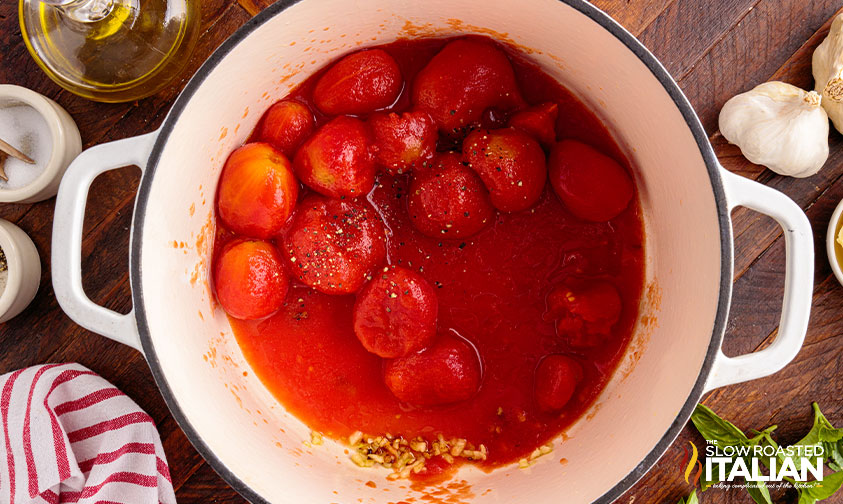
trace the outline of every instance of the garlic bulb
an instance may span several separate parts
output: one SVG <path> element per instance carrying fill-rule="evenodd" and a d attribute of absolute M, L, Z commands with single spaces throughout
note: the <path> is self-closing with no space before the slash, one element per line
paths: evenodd
<path fill-rule="evenodd" d="M 838 131 L 843 132 L 843 13 L 834 19 L 827 36 L 814 52 L 812 58 L 812 69 L 815 82 L 815 90 L 822 95 L 822 105 Z"/>
<path fill-rule="evenodd" d="M 823 166 L 829 155 L 828 138 L 829 127 L 827 114 L 821 105 L 821 96 L 812 91 L 808 92 L 784 82 L 767 82 L 728 100 L 721 110 L 719 118 L 720 132 L 728 141 L 738 146 L 745 157 L 754 163 L 766 166 L 777 173 L 801 178 L 815 174 Z"/>

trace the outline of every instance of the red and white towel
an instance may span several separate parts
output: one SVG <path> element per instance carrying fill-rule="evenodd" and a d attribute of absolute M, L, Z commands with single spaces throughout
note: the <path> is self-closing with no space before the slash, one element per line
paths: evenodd
<path fill-rule="evenodd" d="M 157 430 L 152 419 L 136 403 L 98 375 L 79 364 L 50 364 L 24 369 L 0 376 L 0 503 L 23 504 L 33 503 L 128 504 L 172 504 L 176 502 L 166 459 Z"/>

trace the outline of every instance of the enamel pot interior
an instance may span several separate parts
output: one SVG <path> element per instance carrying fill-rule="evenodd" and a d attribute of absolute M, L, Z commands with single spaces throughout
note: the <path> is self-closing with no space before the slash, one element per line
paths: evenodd
<path fill-rule="evenodd" d="M 716 161 L 696 116 L 664 69 L 625 30 L 580 0 L 489 0 L 480 8 L 475 0 L 430 0 L 423 2 L 372 0 L 306 0 L 296 3 L 281 1 L 264 11 L 224 44 L 194 77 L 165 122 L 140 188 L 132 237 L 132 279 L 138 326 L 145 353 L 168 404 L 194 444 L 231 485 L 251 500 L 296 504 L 340 502 L 395 502 L 437 492 L 442 502 L 608 502 L 626 489 L 655 462 L 683 426 L 700 395 L 722 333 L 731 280 L 731 238 Z M 415 490 L 405 482 L 387 482 L 386 473 L 354 467 L 340 444 L 327 440 L 323 446 L 306 447 L 310 430 L 273 398 L 244 360 L 223 311 L 216 307 L 208 283 L 216 184 L 227 154 L 246 139 L 265 109 L 326 62 L 355 49 L 404 37 L 453 35 L 462 33 L 484 33 L 526 50 L 537 63 L 580 96 L 606 121 L 634 164 L 646 225 L 646 288 L 637 333 L 622 364 L 595 404 L 556 444 L 555 450 L 526 471 L 513 465 L 487 473 L 470 468 L 461 469 L 453 480 L 437 489 Z"/>

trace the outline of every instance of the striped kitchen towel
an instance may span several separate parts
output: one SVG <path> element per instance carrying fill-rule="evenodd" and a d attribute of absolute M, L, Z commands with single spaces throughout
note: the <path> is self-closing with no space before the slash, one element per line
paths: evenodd
<path fill-rule="evenodd" d="M 131 399 L 101 377 L 79 364 L 47 364 L 24 369 L 0 376 L 0 503 L 78 503 L 169 504 L 176 502 L 166 459 L 154 421 Z"/>

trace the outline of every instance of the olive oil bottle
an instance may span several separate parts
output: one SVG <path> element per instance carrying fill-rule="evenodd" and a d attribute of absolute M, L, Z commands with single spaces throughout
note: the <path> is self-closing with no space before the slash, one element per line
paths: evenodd
<path fill-rule="evenodd" d="M 199 32 L 200 0 L 19 0 L 19 18 L 22 34 L 28 49 L 40 68 L 54 81 L 71 92 L 93 100 L 104 102 L 126 102 L 146 97 L 160 90 L 181 73 L 195 44 Z"/>

